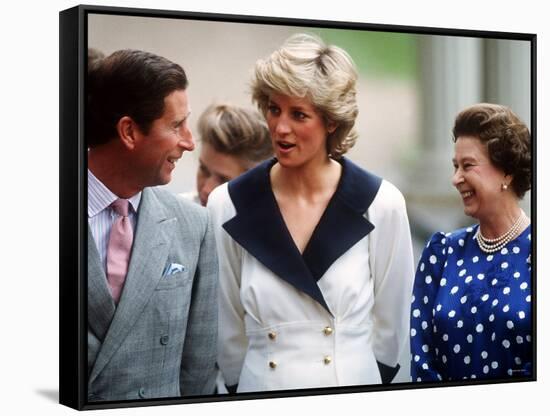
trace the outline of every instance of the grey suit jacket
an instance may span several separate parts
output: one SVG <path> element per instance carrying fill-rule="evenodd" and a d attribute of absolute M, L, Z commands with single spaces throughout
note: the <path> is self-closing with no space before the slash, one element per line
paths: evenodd
<path fill-rule="evenodd" d="M 140 203 L 130 263 L 123 291 L 117 308 L 109 291 L 104 270 L 92 235 L 88 230 L 88 401 L 132 400 L 147 398 L 174 397 L 212 393 L 214 389 L 217 333 L 217 258 L 213 234 L 207 211 L 202 207 L 179 198 L 160 188 L 145 188 Z M 166 267 L 172 263 L 183 264 L 184 271 L 169 276 L 163 275 Z"/>

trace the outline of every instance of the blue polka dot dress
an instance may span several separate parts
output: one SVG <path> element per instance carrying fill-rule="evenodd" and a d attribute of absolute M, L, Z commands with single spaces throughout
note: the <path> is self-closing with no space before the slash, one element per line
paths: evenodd
<path fill-rule="evenodd" d="M 411 372 L 413 381 L 461 380 L 466 379 L 499 379 L 532 376 L 531 273 L 531 225 L 499 251 L 488 254 L 481 251 L 474 236 L 478 226 L 447 233 L 435 233 L 424 250 L 416 272 L 411 311 Z"/>

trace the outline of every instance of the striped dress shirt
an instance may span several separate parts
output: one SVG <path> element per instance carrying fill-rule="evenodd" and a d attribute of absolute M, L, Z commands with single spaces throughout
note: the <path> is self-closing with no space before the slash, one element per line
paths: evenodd
<path fill-rule="evenodd" d="M 102 262 L 103 267 L 106 273 L 106 265 L 107 249 L 111 228 L 118 216 L 110 206 L 119 197 L 112 193 L 88 168 L 88 223 Z M 137 213 L 141 197 L 141 192 L 128 199 L 130 203 L 129 216 L 133 231 L 135 229 L 137 218 Z"/>

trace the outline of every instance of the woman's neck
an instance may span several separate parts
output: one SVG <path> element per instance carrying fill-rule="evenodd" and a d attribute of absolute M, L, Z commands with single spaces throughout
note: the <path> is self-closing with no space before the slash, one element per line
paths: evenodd
<path fill-rule="evenodd" d="M 499 211 L 493 215 L 489 215 L 479 219 L 481 233 L 485 238 L 492 239 L 498 238 L 510 230 L 523 213 L 517 202 L 506 204 Z M 523 228 L 520 232 L 529 224 L 527 223 Z"/>

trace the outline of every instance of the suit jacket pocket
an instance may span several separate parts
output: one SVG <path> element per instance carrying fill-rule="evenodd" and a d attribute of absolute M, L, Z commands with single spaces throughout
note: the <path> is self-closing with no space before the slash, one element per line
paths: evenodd
<path fill-rule="evenodd" d="M 189 274 L 187 270 L 182 271 L 171 275 L 163 276 L 155 289 L 156 290 L 170 290 L 184 285 L 188 283 L 189 279 Z"/>

